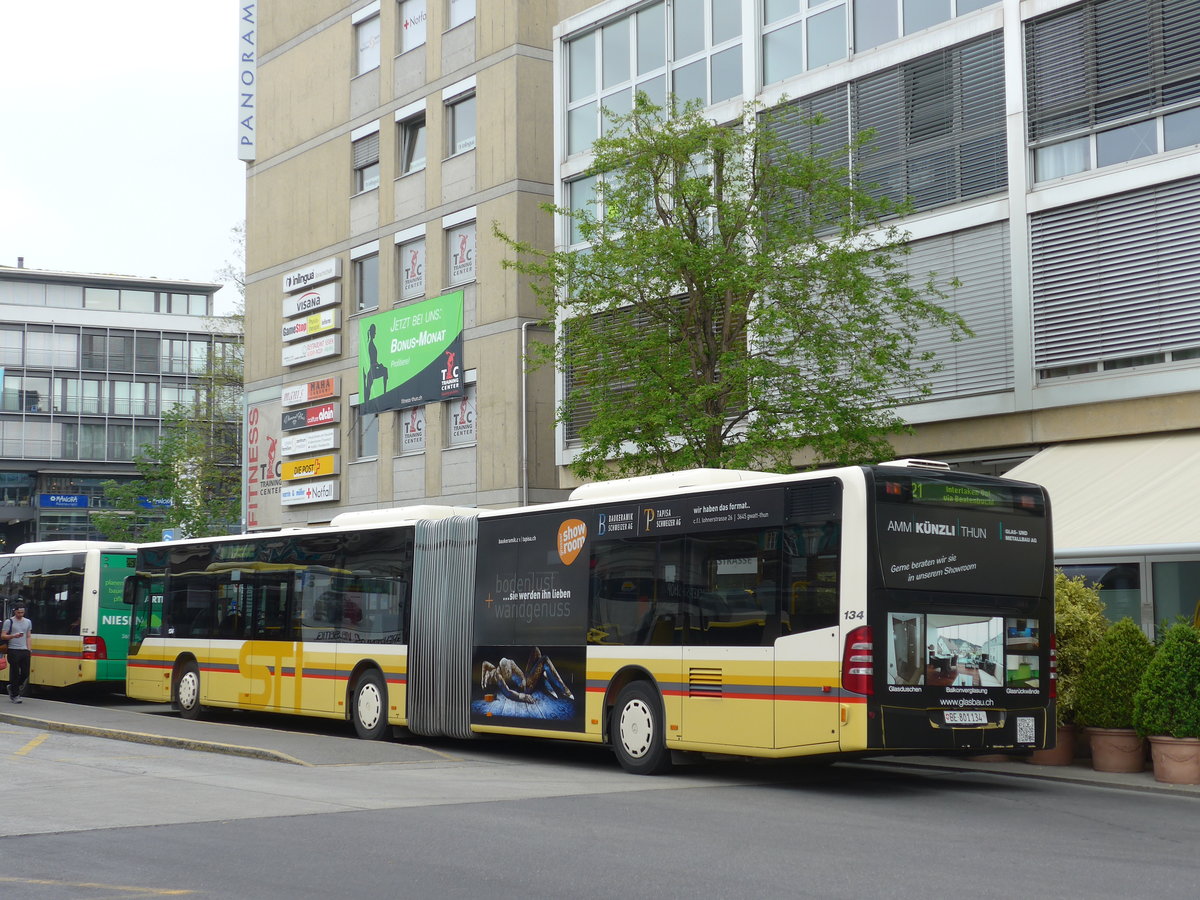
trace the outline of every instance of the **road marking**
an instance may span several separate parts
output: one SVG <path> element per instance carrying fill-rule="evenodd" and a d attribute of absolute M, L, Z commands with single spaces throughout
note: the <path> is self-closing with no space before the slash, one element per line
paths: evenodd
<path fill-rule="evenodd" d="M 26 755 L 50 737 L 49 732 L 43 732 L 31 740 L 23 747 L 15 752 L 13 756 L 22 756 Z"/>
<path fill-rule="evenodd" d="M 7 877 L 0 877 L 0 883 L 46 886 L 59 886 L 73 888 L 109 891 L 124 891 L 139 895 L 154 896 L 179 896 L 195 893 L 190 889 L 162 889 L 123 885 L 114 885 L 99 883 L 87 883 L 40 879 L 34 879 Z"/>

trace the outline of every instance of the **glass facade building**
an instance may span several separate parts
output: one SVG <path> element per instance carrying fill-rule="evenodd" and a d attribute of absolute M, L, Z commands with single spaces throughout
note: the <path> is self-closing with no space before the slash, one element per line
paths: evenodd
<path fill-rule="evenodd" d="M 133 478 L 135 454 L 158 441 L 163 414 L 177 405 L 191 403 L 205 386 L 214 355 L 223 356 L 240 344 L 240 338 L 212 325 L 212 297 L 220 285 L 47 272 L 22 268 L 0 268 L 0 530 L 6 551 L 27 540 L 99 539 L 90 521 L 90 511 L 103 506 L 103 481 Z"/>

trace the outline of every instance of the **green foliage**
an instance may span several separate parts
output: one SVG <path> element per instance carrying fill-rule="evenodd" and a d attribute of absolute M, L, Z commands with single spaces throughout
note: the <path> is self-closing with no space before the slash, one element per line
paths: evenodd
<path fill-rule="evenodd" d="M 548 252 L 493 231 L 516 254 L 503 265 L 526 276 L 558 332 L 535 363 L 555 362 L 567 378 L 567 394 L 557 413 L 562 423 L 581 422 L 576 474 L 596 479 L 699 467 L 751 468 L 789 471 L 795 452 L 807 446 L 820 461 L 849 463 L 892 454 L 886 438 L 906 428 L 893 407 L 926 391 L 925 378 L 936 366 L 915 348 L 919 329 L 934 326 L 956 340 L 969 332 L 960 318 L 937 305 L 945 296 L 932 279 L 914 284 L 904 265 L 906 235 L 894 223 L 900 208 L 856 184 L 842 162 L 847 148 L 797 153 L 779 137 L 774 114 L 749 104 L 740 127 L 712 123 L 695 104 L 668 116 L 640 94 L 631 113 L 610 116 L 611 126 L 593 146 L 594 203 L 579 200 L 589 179 L 573 185 L 568 208 L 544 207 L 571 219 L 575 248 Z"/>
<path fill-rule="evenodd" d="M 1165 634 L 1153 658 L 1146 669 L 1134 698 L 1132 723 L 1141 736 L 1162 735 L 1179 738 L 1188 737 L 1200 738 L 1200 632 L 1190 624 L 1181 622 L 1170 627 Z"/>
<path fill-rule="evenodd" d="M 1078 684 L 1089 655 L 1108 629 L 1108 622 L 1104 614 L 1104 605 L 1096 588 L 1089 587 L 1083 577 L 1069 578 L 1060 569 L 1055 576 L 1055 620 L 1057 671 L 1057 725 L 1074 723 L 1076 717 Z"/>
<path fill-rule="evenodd" d="M 1154 655 L 1154 646 L 1130 617 L 1125 617 L 1110 627 L 1088 656 L 1078 684 L 1075 698 L 1077 721 L 1084 725 L 1101 728 L 1131 728 L 1133 724 L 1133 699 L 1147 666 Z"/>

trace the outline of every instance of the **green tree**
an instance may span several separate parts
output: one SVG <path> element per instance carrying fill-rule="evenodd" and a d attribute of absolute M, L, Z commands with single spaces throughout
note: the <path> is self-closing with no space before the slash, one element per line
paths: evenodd
<path fill-rule="evenodd" d="M 895 222 L 901 208 L 856 184 L 840 160 L 868 151 L 865 138 L 834 154 L 794 151 L 780 138 L 774 114 L 749 104 L 738 128 L 709 122 L 696 104 L 669 116 L 641 95 L 626 115 L 610 115 L 611 127 L 594 145 L 589 179 L 575 184 L 567 208 L 544 207 L 571 219 L 572 246 L 548 252 L 492 229 L 514 254 L 504 265 L 526 276 L 558 332 L 532 365 L 554 361 L 565 375 L 566 389 L 558 421 L 577 424 L 581 449 L 573 468 L 584 478 L 604 478 L 704 466 L 791 470 L 795 452 L 807 446 L 820 462 L 846 463 L 890 455 L 887 436 L 906 429 L 894 407 L 928 391 L 924 379 L 936 366 L 916 346 L 921 327 L 945 328 L 956 339 L 969 333 L 961 319 L 938 305 L 945 296 L 932 277 L 915 284 L 904 267 L 905 235 Z M 578 202 L 577 194 L 594 181 L 594 202 Z"/>
<path fill-rule="evenodd" d="M 235 286 L 240 296 L 231 315 L 211 317 L 206 324 L 210 337 L 210 352 L 203 370 L 192 374 L 196 400 L 164 411 L 159 442 L 142 448 L 133 456 L 139 477 L 129 482 L 107 481 L 104 486 L 108 508 L 94 515 L 93 521 L 106 538 L 113 540 L 146 541 L 161 539 L 162 529 L 173 528 L 182 536 L 199 537 L 231 533 L 241 529 L 241 475 L 244 350 L 243 337 L 245 225 L 240 224 L 232 229 L 236 258 L 221 268 L 217 277 Z"/>

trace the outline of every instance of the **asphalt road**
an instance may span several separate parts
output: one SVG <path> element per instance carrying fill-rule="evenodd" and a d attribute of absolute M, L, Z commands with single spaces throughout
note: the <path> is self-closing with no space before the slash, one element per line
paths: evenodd
<path fill-rule="evenodd" d="M 988 773 L 855 763 L 816 767 L 771 763 L 707 762 L 655 779 L 626 775 L 602 749 L 542 742 L 445 742 L 406 748 L 402 759 L 381 762 L 301 764 L 127 742 L 0 722 L 0 898 L 74 900 L 167 896 L 206 898 L 598 898 L 855 898 L 919 896 L 986 898 L 1195 898 L 1200 881 L 1198 796 L 1141 792 Z M 340 724 L 287 720 L 278 740 L 349 742 Z M 239 724 L 216 722 L 234 733 Z"/>

